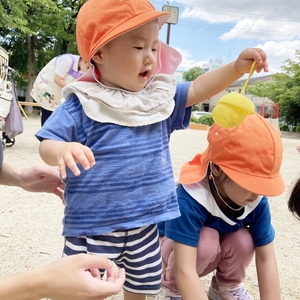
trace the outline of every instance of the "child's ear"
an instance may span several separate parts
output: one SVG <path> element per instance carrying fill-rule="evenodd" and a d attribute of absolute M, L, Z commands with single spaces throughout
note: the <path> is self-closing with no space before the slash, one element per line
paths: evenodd
<path fill-rule="evenodd" d="M 103 62 L 102 53 L 101 49 L 99 50 L 92 56 L 92 60 L 96 63 L 101 64 Z"/>
<path fill-rule="evenodd" d="M 220 167 L 217 165 L 213 163 L 211 165 L 211 169 L 213 176 L 217 176 L 216 177 L 220 176 L 222 172 Z"/>

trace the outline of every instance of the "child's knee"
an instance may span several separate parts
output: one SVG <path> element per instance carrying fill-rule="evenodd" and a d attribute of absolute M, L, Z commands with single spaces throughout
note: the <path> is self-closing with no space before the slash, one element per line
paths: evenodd
<path fill-rule="evenodd" d="M 229 233 L 223 236 L 221 244 L 222 252 L 232 252 L 233 250 L 243 254 L 244 255 L 250 255 L 254 252 L 255 248 L 253 240 L 248 228 L 243 228 L 235 232 Z"/>
<path fill-rule="evenodd" d="M 220 252 L 220 236 L 218 231 L 212 228 L 207 227 L 203 227 L 201 231 L 200 232 L 200 240 L 199 240 L 197 252 L 198 252 L 198 259 L 211 259 L 213 260 Z"/>

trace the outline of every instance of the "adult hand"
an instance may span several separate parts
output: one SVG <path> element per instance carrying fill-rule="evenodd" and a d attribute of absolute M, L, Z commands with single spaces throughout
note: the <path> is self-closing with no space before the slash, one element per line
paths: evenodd
<path fill-rule="evenodd" d="M 63 193 L 65 185 L 61 180 L 59 175 L 58 168 L 45 165 L 41 166 L 36 166 L 29 168 L 23 169 L 20 175 L 20 187 L 27 191 L 32 192 L 40 192 L 53 193 L 58 196 L 63 200 Z"/>
<path fill-rule="evenodd" d="M 54 300 L 101 300 L 118 293 L 121 289 L 125 279 L 125 272 L 122 268 L 116 273 L 112 262 L 105 257 L 86 254 L 80 254 L 62 258 L 50 264 L 40 268 L 29 270 L 26 272 L 8 277 L 0 278 L 0 299 L 11 300 L 26 300 L 46 298 L 50 298 Z M 99 269 L 107 269 L 107 280 L 100 279 Z"/>
<path fill-rule="evenodd" d="M 124 269 L 120 269 L 117 273 L 112 262 L 108 259 L 102 256 L 91 255 L 87 254 L 80 254 L 72 256 L 64 257 L 40 269 L 42 279 L 45 285 L 42 297 L 48 297 L 52 299 L 75 300 L 96 300 L 104 299 L 109 296 L 117 294 L 121 289 L 125 279 L 125 273 Z M 107 280 L 102 280 L 98 269 L 107 269 Z"/>

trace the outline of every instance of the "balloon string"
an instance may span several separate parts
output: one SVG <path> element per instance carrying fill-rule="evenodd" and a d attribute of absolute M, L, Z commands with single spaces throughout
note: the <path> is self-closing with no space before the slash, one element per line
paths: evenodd
<path fill-rule="evenodd" d="M 240 94 L 244 94 L 245 92 L 245 90 L 250 79 L 254 72 L 256 65 L 256 61 L 254 61 L 252 65 L 247 79 L 244 85 L 243 86 L 241 91 Z"/>

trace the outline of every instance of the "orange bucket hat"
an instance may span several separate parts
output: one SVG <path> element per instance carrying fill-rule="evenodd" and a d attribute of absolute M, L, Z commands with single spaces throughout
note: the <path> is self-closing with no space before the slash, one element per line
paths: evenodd
<path fill-rule="evenodd" d="M 152 20 L 157 19 L 160 27 L 170 18 L 170 12 L 157 12 L 149 0 L 89 0 L 80 8 L 78 15 L 76 29 L 76 34 L 78 49 L 79 52 L 85 61 L 90 62 L 91 58 L 99 48 L 106 44 L 113 39 Z"/>
<path fill-rule="evenodd" d="M 201 181 L 206 176 L 209 162 L 217 164 L 230 179 L 245 189 L 256 194 L 268 196 L 276 196 L 281 194 L 284 190 L 284 182 L 279 172 L 282 160 L 282 155 L 283 149 L 281 137 L 272 125 L 258 114 L 256 113 L 247 116 L 243 122 L 238 126 L 233 128 L 224 128 L 215 123 L 209 130 L 207 139 L 209 143 L 208 148 L 202 153 L 195 156 L 193 160 L 185 164 L 182 169 L 180 175 L 179 182 L 183 184 L 189 184 Z"/>
<path fill-rule="evenodd" d="M 169 12 L 156 11 L 152 4 L 147 0 L 89 0 L 80 9 L 78 15 L 76 29 L 76 37 L 78 49 L 81 56 L 85 61 L 90 62 L 93 55 L 104 45 L 115 38 L 125 33 L 151 21 L 157 19 L 160 27 L 171 17 Z M 181 54 L 170 46 L 160 42 L 157 54 L 157 67 L 155 73 L 173 74 L 182 60 Z M 95 81 L 94 67 L 91 63 L 91 68 L 79 78 L 79 81 Z"/>

